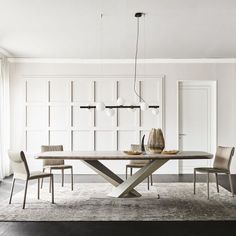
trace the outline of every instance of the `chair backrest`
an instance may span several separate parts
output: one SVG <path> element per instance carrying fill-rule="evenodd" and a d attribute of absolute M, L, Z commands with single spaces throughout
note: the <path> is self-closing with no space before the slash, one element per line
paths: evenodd
<path fill-rule="evenodd" d="M 63 145 L 42 145 L 41 148 L 41 152 L 57 151 L 63 151 Z M 50 159 L 44 160 L 43 161 L 43 166 L 47 166 L 60 165 L 64 165 L 64 160 L 52 159 L 48 160 Z"/>
<path fill-rule="evenodd" d="M 150 162 L 149 160 L 130 160 L 129 164 L 130 163 L 132 165 L 144 165 Z M 137 144 L 131 144 L 131 150 L 134 151 L 141 151 L 141 145 Z M 147 149 L 147 145 L 144 145 L 145 149 L 146 151 Z"/>
<path fill-rule="evenodd" d="M 234 154 L 235 148 L 233 147 L 226 147 L 218 146 L 217 149 L 213 165 L 214 168 L 223 169 L 229 171 L 230 171 L 230 166 L 232 158 Z"/>
<path fill-rule="evenodd" d="M 25 179 L 28 177 L 29 177 L 30 174 L 28 166 L 25 155 L 23 151 L 9 151 L 8 154 L 9 156 L 12 169 L 13 169 L 14 175 L 16 178 Z"/>

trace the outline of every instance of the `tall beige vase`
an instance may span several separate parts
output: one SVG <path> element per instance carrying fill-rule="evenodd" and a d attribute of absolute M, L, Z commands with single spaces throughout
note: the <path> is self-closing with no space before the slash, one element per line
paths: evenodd
<path fill-rule="evenodd" d="M 161 129 L 157 129 L 153 128 L 152 129 L 150 132 L 148 142 L 147 144 L 149 152 L 154 153 L 161 153 L 165 146 L 165 143 L 163 134 Z"/>

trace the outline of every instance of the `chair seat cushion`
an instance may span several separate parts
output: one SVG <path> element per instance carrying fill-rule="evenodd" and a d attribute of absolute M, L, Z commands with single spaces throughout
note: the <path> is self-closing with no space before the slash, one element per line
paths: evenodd
<path fill-rule="evenodd" d="M 45 177 L 50 177 L 52 174 L 46 172 L 38 171 L 33 171 L 35 172 L 30 172 L 30 176 L 29 179 L 41 178 L 40 177 L 42 178 Z"/>
<path fill-rule="evenodd" d="M 137 165 L 135 164 L 145 165 L 151 162 L 149 161 L 151 160 L 132 160 L 128 163 L 131 165 Z"/>
<path fill-rule="evenodd" d="M 137 168 L 141 168 L 147 165 L 147 163 L 129 163 L 131 164 L 127 164 L 126 167 Z"/>
<path fill-rule="evenodd" d="M 196 170 L 198 172 L 203 172 L 218 173 L 228 173 L 228 170 L 216 168 L 210 167 L 197 167 L 199 168 L 194 168 L 194 170 Z"/>
<path fill-rule="evenodd" d="M 48 165 L 43 167 L 46 169 L 67 169 L 72 168 L 72 165 Z"/>

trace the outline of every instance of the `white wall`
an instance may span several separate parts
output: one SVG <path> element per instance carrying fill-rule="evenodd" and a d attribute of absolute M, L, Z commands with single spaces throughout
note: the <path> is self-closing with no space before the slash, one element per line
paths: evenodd
<path fill-rule="evenodd" d="M 158 77 L 165 76 L 165 104 L 164 108 L 165 112 L 165 136 L 167 149 L 177 149 L 177 80 L 216 80 L 218 83 L 218 145 L 236 146 L 236 105 L 235 107 L 236 95 L 235 91 L 236 85 L 236 64 L 232 63 L 151 63 L 149 64 L 140 64 L 138 67 L 138 74 Z M 23 148 L 24 144 L 24 134 L 21 130 L 24 125 L 24 104 L 21 103 L 24 99 L 24 83 L 25 77 L 38 77 L 42 76 L 57 77 L 73 77 L 85 75 L 90 76 L 126 76 L 133 76 L 133 64 L 102 64 L 87 64 L 65 63 L 11 63 L 10 93 L 11 99 L 11 148 Z M 168 173 L 177 173 L 177 162 L 172 161 L 167 169 Z M 236 157 L 232 163 L 232 172 L 236 174 Z M 80 167 L 77 171 L 84 171 L 84 173 L 90 173 L 85 171 L 84 167 Z M 34 165 L 34 167 L 39 167 L 40 164 Z M 36 163 L 34 161 L 30 163 Z M 123 169 L 123 167 L 118 169 Z"/>

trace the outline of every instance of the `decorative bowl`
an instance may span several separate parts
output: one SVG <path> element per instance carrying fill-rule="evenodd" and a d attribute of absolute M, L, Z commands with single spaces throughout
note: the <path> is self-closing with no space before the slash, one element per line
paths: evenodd
<path fill-rule="evenodd" d="M 173 155 L 178 153 L 180 151 L 176 150 L 166 150 L 162 151 L 162 154 L 167 154 L 171 155 L 172 154 Z"/>
<path fill-rule="evenodd" d="M 130 155 L 139 155 L 143 153 L 141 151 L 137 151 L 129 150 L 127 151 L 123 151 L 125 154 Z"/>

